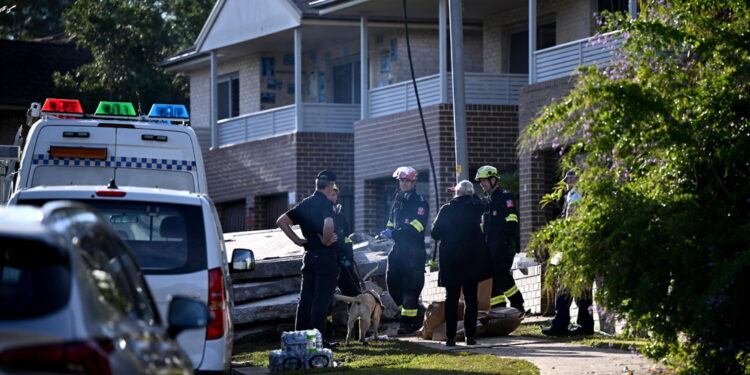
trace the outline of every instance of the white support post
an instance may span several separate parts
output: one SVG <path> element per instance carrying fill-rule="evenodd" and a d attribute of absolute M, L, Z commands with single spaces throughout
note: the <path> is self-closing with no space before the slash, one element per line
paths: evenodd
<path fill-rule="evenodd" d="M 447 60 L 447 33 L 446 29 L 447 9 L 447 0 L 439 0 L 439 19 L 438 23 L 439 29 L 439 57 L 440 91 L 440 103 L 448 103 Z"/>
<path fill-rule="evenodd" d="M 301 27 L 294 28 L 294 76 L 295 88 L 294 95 L 295 99 L 296 121 L 296 131 L 301 131 L 303 128 L 303 114 L 302 91 L 302 59 L 301 36 Z"/>
<path fill-rule="evenodd" d="M 537 35 L 536 31 L 537 27 L 537 0 L 528 0 L 528 54 L 529 72 L 528 76 L 530 85 L 536 82 L 536 64 L 535 60 L 536 42 Z"/>
<path fill-rule="evenodd" d="M 629 11 L 631 19 L 635 19 L 637 16 L 637 0 L 629 0 Z"/>
<path fill-rule="evenodd" d="M 211 148 L 219 148 L 218 112 L 217 114 L 218 107 L 217 96 L 217 51 L 211 51 L 210 54 L 210 107 L 210 118 Z"/>
<path fill-rule="evenodd" d="M 362 16 L 360 19 L 360 89 L 361 111 L 360 119 L 364 120 L 369 117 L 369 57 L 368 28 L 367 24 L 368 20 L 366 16 Z"/>

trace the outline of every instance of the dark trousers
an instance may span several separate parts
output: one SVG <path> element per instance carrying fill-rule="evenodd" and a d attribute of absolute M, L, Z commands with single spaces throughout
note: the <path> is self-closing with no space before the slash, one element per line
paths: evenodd
<path fill-rule="evenodd" d="M 395 303 L 401 307 L 401 319 L 402 325 L 414 325 L 421 323 L 419 300 L 424 284 L 424 269 L 409 267 L 401 267 L 396 260 L 389 259 L 386 274 L 386 281 L 390 295 L 394 299 Z"/>
<path fill-rule="evenodd" d="M 306 252 L 303 259 L 302 274 L 302 282 L 299 302 L 296 314 L 295 330 L 302 330 L 315 328 L 325 335 L 326 317 L 336 285 L 339 270 L 336 255 L 333 250 L 312 250 Z"/>
<path fill-rule="evenodd" d="M 448 339 L 455 339 L 457 327 L 457 316 L 458 300 L 462 289 L 463 290 L 465 302 L 464 315 L 464 324 L 465 334 L 467 338 L 475 338 L 476 332 L 476 327 L 478 312 L 478 300 L 477 296 L 478 282 L 465 282 L 460 285 L 452 286 L 446 286 L 445 316 L 446 322 L 446 335 Z"/>
<path fill-rule="evenodd" d="M 514 254 L 509 252 L 500 257 L 492 260 L 496 263 L 495 267 L 496 273 L 493 277 L 492 292 L 490 302 L 491 306 L 505 306 L 508 301 L 512 307 L 516 308 L 524 312 L 524 300 L 520 291 L 519 291 L 514 279 L 511 274 L 510 269 L 512 265 Z"/>
<path fill-rule="evenodd" d="M 567 330 L 570 323 L 570 306 L 573 299 L 569 293 L 565 292 L 558 292 L 555 303 L 555 310 L 556 314 L 552 322 L 552 328 L 556 330 Z M 591 292 L 587 291 L 584 296 L 574 298 L 578 309 L 578 314 L 576 323 L 581 326 L 583 330 L 593 332 L 594 326 L 593 312 L 590 311 L 592 304 Z"/>

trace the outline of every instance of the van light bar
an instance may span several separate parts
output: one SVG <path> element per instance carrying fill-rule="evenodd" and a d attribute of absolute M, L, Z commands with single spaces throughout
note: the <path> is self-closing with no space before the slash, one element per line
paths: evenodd
<path fill-rule="evenodd" d="M 122 197 L 126 196 L 126 192 L 125 191 L 113 190 L 100 190 L 95 193 L 97 196 L 108 197 Z"/>
<path fill-rule="evenodd" d="M 41 111 L 48 114 L 63 114 L 67 116 L 78 117 L 83 116 L 84 113 L 81 105 L 79 100 L 69 99 L 61 99 L 47 98 L 45 101 Z"/>
<path fill-rule="evenodd" d="M 52 158 L 77 158 L 96 159 L 107 160 L 107 148 L 94 148 L 74 147 L 54 146 L 50 146 L 49 153 Z"/>
<path fill-rule="evenodd" d="M 189 119 L 188 111 L 184 105 L 170 104 L 153 104 L 147 117 L 150 120 L 180 120 L 185 121 Z"/>
<path fill-rule="evenodd" d="M 117 102 L 101 101 L 98 106 L 94 115 L 99 116 L 113 116 L 134 117 L 138 116 L 132 103 L 126 102 Z"/>

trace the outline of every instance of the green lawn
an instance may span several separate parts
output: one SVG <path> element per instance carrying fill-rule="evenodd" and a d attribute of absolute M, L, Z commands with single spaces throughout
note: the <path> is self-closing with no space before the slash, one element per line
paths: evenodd
<path fill-rule="evenodd" d="M 346 347 L 342 346 L 334 350 L 334 361 L 338 363 L 338 367 L 314 371 L 320 373 L 398 374 L 468 374 L 538 375 L 539 371 L 534 365 L 527 361 L 455 351 L 442 351 L 417 344 L 392 340 L 371 342 L 367 347 L 357 343 Z M 235 343 L 233 362 L 239 362 L 251 366 L 268 366 L 268 351 L 279 348 L 279 342 L 245 342 Z M 296 371 L 288 373 L 300 373 Z"/>
<path fill-rule="evenodd" d="M 541 333 L 541 329 L 550 326 L 546 323 L 532 323 L 530 324 L 523 324 L 515 331 L 510 335 L 517 336 L 524 336 L 538 338 L 542 338 L 561 342 L 565 342 L 596 347 L 620 349 L 621 350 L 638 350 L 649 341 L 646 338 L 626 337 L 622 335 L 606 336 L 598 334 L 584 336 L 554 337 L 547 336 Z"/>

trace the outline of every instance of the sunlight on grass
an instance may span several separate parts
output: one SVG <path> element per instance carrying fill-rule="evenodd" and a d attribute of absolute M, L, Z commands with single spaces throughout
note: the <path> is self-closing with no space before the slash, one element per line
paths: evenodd
<path fill-rule="evenodd" d="M 467 374 L 536 375 L 540 373 L 534 365 L 527 361 L 503 358 L 494 356 L 454 351 L 443 351 L 412 343 L 390 340 L 374 342 L 367 346 L 359 344 L 337 348 L 334 352 L 334 359 L 338 367 L 315 371 L 334 374 L 341 373 L 382 374 L 402 374 L 408 371 L 409 374 Z M 242 342 L 235 345 L 233 360 L 249 366 L 268 366 L 268 351 L 279 348 L 279 342 Z"/>
<path fill-rule="evenodd" d="M 543 323 L 532 323 L 530 324 L 523 324 L 515 331 L 510 335 L 515 336 L 523 336 L 547 339 L 556 341 L 589 346 L 605 348 L 610 348 L 633 351 L 638 350 L 649 342 L 647 338 L 627 337 L 621 335 L 607 336 L 598 334 L 583 336 L 559 337 L 553 337 L 547 336 L 541 333 L 541 329 L 549 326 L 549 324 Z"/>

